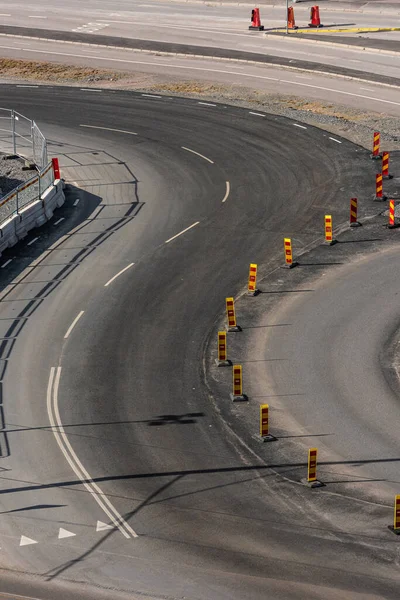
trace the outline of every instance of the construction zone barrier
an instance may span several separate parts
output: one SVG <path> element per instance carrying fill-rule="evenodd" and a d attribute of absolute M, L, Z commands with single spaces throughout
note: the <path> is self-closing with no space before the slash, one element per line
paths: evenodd
<path fill-rule="evenodd" d="M 310 448 L 308 454 L 308 466 L 306 483 L 311 487 L 322 487 L 324 484 L 317 479 L 317 458 L 318 452 L 317 448 Z"/>
<path fill-rule="evenodd" d="M 395 216 L 395 201 L 396 200 L 393 199 L 389 200 L 389 221 L 387 226 L 389 229 L 393 229 L 398 227 L 399 225 L 400 224 L 396 223 Z"/>
<path fill-rule="evenodd" d="M 387 180 L 393 178 L 393 177 L 389 172 L 389 161 L 390 157 L 389 152 L 383 152 L 382 155 L 382 177 Z"/>
<path fill-rule="evenodd" d="M 237 332 L 241 331 L 241 327 L 237 325 L 236 318 L 235 308 L 234 303 L 234 298 L 230 297 L 226 299 L 226 309 L 228 325 L 227 330 L 229 332 Z"/>
<path fill-rule="evenodd" d="M 380 132 L 376 131 L 375 131 L 373 135 L 373 150 L 371 156 L 370 154 L 371 159 L 379 159 L 383 156 L 380 153 Z"/>
<path fill-rule="evenodd" d="M 255 8 L 252 10 L 251 17 L 251 25 L 249 26 L 249 30 L 253 30 L 262 31 L 264 30 L 264 26 L 261 25 L 260 13 L 259 8 Z"/>
<path fill-rule="evenodd" d="M 259 292 L 259 291 L 256 286 L 257 280 L 257 264 L 250 264 L 249 272 L 248 285 L 248 295 L 252 296 L 256 296 Z"/>
<path fill-rule="evenodd" d="M 288 7 L 287 18 L 287 28 L 290 29 L 294 30 L 298 29 L 298 28 L 295 23 L 295 20 L 294 11 L 293 7 Z"/>
<path fill-rule="evenodd" d="M 388 528 L 393 531 L 396 535 L 400 535 L 400 495 L 396 495 L 395 498 L 394 507 L 394 511 L 393 526 L 389 525 Z"/>
<path fill-rule="evenodd" d="M 338 241 L 334 239 L 333 236 L 332 215 L 325 215 L 325 244 L 328 245 L 333 245 Z"/>
<path fill-rule="evenodd" d="M 265 442 L 276 441 L 276 437 L 275 437 L 269 433 L 269 405 L 267 404 L 260 405 L 259 422 L 259 435 L 254 436 L 257 440 L 261 442 Z"/>
<path fill-rule="evenodd" d="M 247 396 L 243 393 L 242 365 L 233 365 L 233 393 L 230 394 L 231 399 L 233 402 L 237 402 L 244 401 L 248 400 Z"/>
<path fill-rule="evenodd" d="M 377 173 L 379 174 L 376 174 L 376 184 L 375 201 L 382 202 L 386 200 L 387 200 L 387 198 L 383 193 L 383 177 L 381 173 Z"/>
<path fill-rule="evenodd" d="M 218 367 L 227 366 L 231 366 L 231 361 L 227 357 L 227 335 L 225 331 L 218 331 L 218 358 L 216 359 L 216 363 Z"/>
<path fill-rule="evenodd" d="M 52 158 L 52 162 L 54 175 L 54 179 L 57 180 L 61 179 L 60 174 L 59 162 L 58 158 Z"/>
<path fill-rule="evenodd" d="M 324 26 L 321 24 L 319 10 L 319 6 L 312 6 L 310 10 L 310 20 L 309 27 L 312 28 L 319 28 Z"/>
<path fill-rule="evenodd" d="M 362 225 L 357 219 L 358 209 L 358 199 L 356 198 L 351 198 L 350 201 L 350 227 L 358 227 Z"/>
<path fill-rule="evenodd" d="M 285 262 L 285 267 L 287 268 L 291 268 L 296 267 L 298 263 L 293 261 L 292 244 L 291 239 L 289 238 L 284 238 L 284 242 Z"/>

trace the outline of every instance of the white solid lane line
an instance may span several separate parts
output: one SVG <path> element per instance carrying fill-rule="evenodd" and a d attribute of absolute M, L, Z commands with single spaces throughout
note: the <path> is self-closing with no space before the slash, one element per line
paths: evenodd
<path fill-rule="evenodd" d="M 103 130 L 110 131 L 127 134 L 132 135 L 139 135 L 135 132 L 117 129 L 106 127 L 90 125 L 85 124 L 81 124 L 80 127 Z"/>
<path fill-rule="evenodd" d="M 84 313 L 84 311 L 81 311 L 75 318 L 73 322 L 72 322 L 65 335 L 64 334 L 64 339 L 67 339 L 75 326 Z"/>
<path fill-rule="evenodd" d="M 226 181 L 226 192 L 224 197 L 222 201 L 222 203 L 225 203 L 228 198 L 230 191 L 230 182 L 228 181 Z"/>
<path fill-rule="evenodd" d="M 136 533 L 118 512 L 96 483 L 92 479 L 89 474 L 83 466 L 72 447 L 66 434 L 60 416 L 58 402 L 58 392 L 61 373 L 61 366 L 56 367 L 51 367 L 47 392 L 47 410 L 49 419 L 53 434 L 59 447 L 71 468 L 79 479 L 114 525 L 128 539 L 131 537 L 139 537 Z"/>
<path fill-rule="evenodd" d="M 128 265 L 115 275 L 106 283 L 105 282 L 104 287 L 108 287 L 113 281 L 126 271 L 133 266 L 134 266 L 135 263 L 131 263 Z"/>
<path fill-rule="evenodd" d="M 249 111 L 249 114 L 262 117 L 265 117 L 265 114 L 254 112 Z"/>
<path fill-rule="evenodd" d="M 165 244 L 169 243 L 175 239 L 191 229 L 199 224 L 201 222 L 195 222 L 190 226 L 186 228 L 180 232 L 164 242 L 167 243 Z"/>
<path fill-rule="evenodd" d="M 293 124 L 293 125 L 299 128 L 306 129 L 307 129 L 307 127 L 296 123 Z"/>
<path fill-rule="evenodd" d="M 329 139 L 335 142 L 340 144 L 342 143 L 341 141 L 336 139 L 337 138 L 329 137 Z"/>
<path fill-rule="evenodd" d="M 212 164 L 215 162 L 205 156 L 189 148 L 185 147 L 181 147 L 181 148 L 198 156 L 202 158 Z"/>

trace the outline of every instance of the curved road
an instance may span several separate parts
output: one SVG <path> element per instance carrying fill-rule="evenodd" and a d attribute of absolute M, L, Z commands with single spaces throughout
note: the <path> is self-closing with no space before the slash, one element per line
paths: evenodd
<path fill-rule="evenodd" d="M 223 424 L 204 387 L 202 362 L 205 342 L 226 297 L 244 284 L 249 262 L 275 259 L 287 232 L 304 245 L 314 240 L 316 224 L 328 206 L 339 213 L 352 184 L 362 189 L 373 168 L 363 151 L 344 140 L 339 146 L 318 129 L 299 129 L 290 121 L 270 115 L 261 120 L 243 110 L 222 105 L 212 112 L 196 102 L 115 92 L 86 95 L 76 89 L 30 90 L 6 88 L 7 104 L 41 122 L 54 152 L 60 156 L 63 172 L 76 187 L 69 189 L 65 221 L 57 225 L 55 219 L 35 241 L 36 232 L 10 254 L 17 256 L 3 272 L 4 284 L 13 279 L 16 284 L 3 290 L 0 306 L 3 342 L 3 404 L 10 455 L 2 459 L 0 535 L 4 568 L 45 576 L 38 580 L 2 575 L 2 591 L 40 598 L 98 597 L 97 588 L 125 591 L 130 599 L 143 594 L 151 598 L 339 598 L 397 598 L 399 585 L 393 543 L 342 531 L 329 521 L 324 504 L 305 488 L 290 485 L 248 452 Z"/>

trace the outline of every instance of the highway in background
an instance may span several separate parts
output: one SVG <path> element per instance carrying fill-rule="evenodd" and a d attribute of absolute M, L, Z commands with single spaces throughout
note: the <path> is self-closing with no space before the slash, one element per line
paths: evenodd
<path fill-rule="evenodd" d="M 130 599 L 143 594 L 151 598 L 312 598 L 398 598 L 395 538 L 376 527 L 366 536 L 363 521 L 360 529 L 337 527 L 331 519 L 331 495 L 316 498 L 308 488 L 288 483 L 247 450 L 218 417 L 218 403 L 231 402 L 227 397 L 211 402 L 203 380 L 203 352 L 208 335 L 228 296 L 241 288 L 249 264 L 256 256 L 273 260 L 281 250 L 282 236 L 289 231 L 302 245 L 314 240 L 316 222 L 327 209 L 340 211 L 350 184 L 363 191 L 373 169 L 368 153 L 342 139 L 340 144 L 317 129 L 296 127 L 294 122 L 223 105 L 212 107 L 189 100 L 150 97 L 124 92 L 52 88 L 23 89 L 4 85 L 1 93 L 9 105 L 36 118 L 48 138 L 50 151 L 59 155 L 64 174 L 74 187 L 68 192 L 67 217 L 33 233 L 9 254 L 13 260 L 2 270 L 3 286 L 19 277 L 17 284 L 2 291 L 0 310 L 3 338 L 9 339 L 4 350 L 3 402 L 10 456 L 2 459 L 0 534 L 3 566 L 25 576 L 2 573 L 2 591 L 37 598 L 95 598 L 98 588 L 125 591 Z M 335 497 L 335 506 L 352 521 L 353 502 Z M 38 580 L 28 578 L 29 573 L 43 576 Z"/>

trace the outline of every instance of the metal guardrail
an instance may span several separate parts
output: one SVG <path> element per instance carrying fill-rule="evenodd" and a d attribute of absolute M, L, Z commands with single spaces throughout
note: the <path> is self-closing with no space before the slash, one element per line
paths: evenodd
<path fill-rule="evenodd" d="M 21 184 L 0 200 L 0 226 L 8 219 L 15 214 L 17 214 L 26 206 L 42 198 L 43 193 L 53 185 L 54 179 L 54 171 L 52 161 L 46 167 L 38 171 L 38 174 Z"/>
<path fill-rule="evenodd" d="M 48 163 L 46 139 L 35 122 L 12 109 L 0 108 L 0 150 L 8 153 L 19 155 L 33 162 L 40 168 L 44 168 Z"/>

